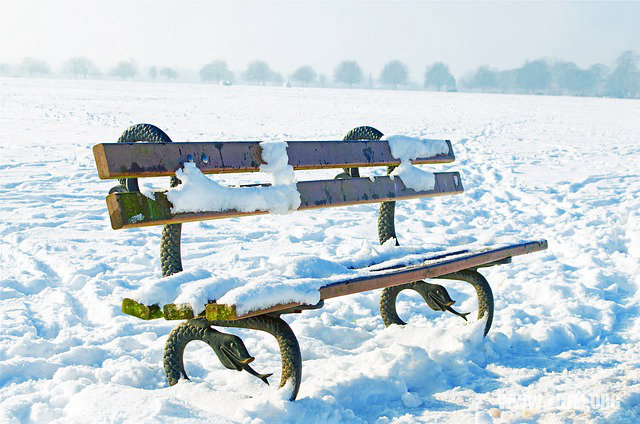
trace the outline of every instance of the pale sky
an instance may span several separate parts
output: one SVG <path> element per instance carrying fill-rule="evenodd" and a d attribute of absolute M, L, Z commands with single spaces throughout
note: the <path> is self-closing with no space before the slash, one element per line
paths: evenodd
<path fill-rule="evenodd" d="M 412 78 L 419 80 L 426 66 L 436 61 L 445 61 L 458 76 L 484 63 L 502 69 L 520 66 L 525 60 L 543 57 L 552 59 L 564 58 L 584 67 L 599 62 L 610 65 L 622 51 L 630 49 L 640 50 L 640 2 L 252 2 L 204 2 L 168 1 L 114 2 L 0 1 L 0 62 L 19 63 L 26 55 L 44 59 L 56 68 L 71 56 L 85 55 L 105 70 L 121 59 L 134 58 L 140 66 L 155 65 L 197 69 L 213 59 L 225 59 L 233 70 L 242 70 L 250 60 L 263 59 L 275 70 L 287 75 L 299 66 L 307 64 L 328 75 L 340 60 L 351 59 L 359 62 L 366 73 L 377 77 L 384 63 L 395 58 L 408 63 Z"/>

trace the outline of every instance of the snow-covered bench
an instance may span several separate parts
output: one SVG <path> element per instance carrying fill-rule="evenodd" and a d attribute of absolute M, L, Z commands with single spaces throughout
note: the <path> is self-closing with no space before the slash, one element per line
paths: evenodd
<path fill-rule="evenodd" d="M 462 183 L 458 172 L 429 173 L 413 165 L 454 162 L 454 154 L 449 140 L 420 140 L 399 135 L 381 141 L 382 133 L 370 127 L 355 128 L 341 141 L 237 142 L 205 142 L 173 143 L 158 127 L 140 123 L 127 129 L 116 143 L 97 144 L 93 149 L 99 176 L 103 179 L 120 179 L 120 184 L 112 189 L 106 199 L 112 227 L 116 229 L 162 225 L 161 262 L 163 278 L 183 271 L 180 253 L 181 223 L 185 222 L 380 202 L 378 222 L 379 241 L 391 252 L 397 243 L 394 222 L 395 201 L 463 193 Z M 380 263 L 324 278 L 272 282 L 268 285 L 248 285 L 224 292 L 214 282 L 182 281 L 173 291 L 168 277 L 141 288 L 131 297 L 122 301 L 122 312 L 143 319 L 187 320 L 171 332 L 165 348 L 164 367 L 170 385 L 186 377 L 182 358 L 185 346 L 192 340 L 203 340 L 211 346 L 224 366 L 230 369 L 245 370 L 267 382 L 268 375 L 256 373 L 248 364 L 253 360 L 239 337 L 214 330 L 211 326 L 251 328 L 268 332 L 278 340 L 282 359 L 281 387 L 287 387 L 287 398 L 295 399 L 301 380 L 301 356 L 297 339 L 280 315 L 320 308 L 326 299 L 382 288 L 380 311 L 385 324 L 404 324 L 396 312 L 395 304 L 398 293 L 405 289 L 416 290 L 433 310 L 451 312 L 466 318 L 451 308 L 454 302 L 444 287 L 423 280 L 433 278 L 467 281 L 474 286 L 478 297 L 478 319 L 486 318 L 485 335 L 489 330 L 493 316 L 493 297 L 490 285 L 476 269 L 511 262 L 511 257 L 546 249 L 546 240 L 540 240 L 470 250 L 463 248 L 434 253 L 413 251 L 382 257 Z M 208 179 L 204 174 L 263 171 L 271 174 L 272 184 L 225 187 Z M 335 179 L 296 182 L 294 169 L 310 170 L 343 168 Z M 141 192 L 137 178 L 171 176 L 171 189 L 163 192 Z M 388 176 L 360 177 L 359 167 L 388 166 Z"/>

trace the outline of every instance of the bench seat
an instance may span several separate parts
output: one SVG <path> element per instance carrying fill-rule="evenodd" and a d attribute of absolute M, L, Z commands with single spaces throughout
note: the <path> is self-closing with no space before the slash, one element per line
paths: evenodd
<path fill-rule="evenodd" d="M 508 263 L 511 257 L 522 255 L 546 249 L 548 243 L 544 240 L 513 243 L 489 247 L 479 247 L 461 248 L 429 254 L 420 254 L 412 253 L 400 258 L 385 261 L 368 267 L 354 270 L 355 277 L 347 279 L 342 276 L 320 278 L 316 279 L 323 282 L 317 287 L 320 302 L 328 299 L 375 289 L 399 285 L 415 281 L 438 277 L 463 270 Z M 168 320 L 193 318 L 202 314 L 209 320 L 235 320 L 270 313 L 286 311 L 296 312 L 316 305 L 295 301 L 271 305 L 267 304 L 263 308 L 247 310 L 247 306 L 230 303 L 203 303 L 195 309 L 190 303 L 145 304 L 131 298 L 124 298 L 122 308 L 124 313 L 143 319 L 151 319 L 164 318 Z M 265 293 L 256 293 L 255 296 L 263 296 Z M 300 284 L 308 284 L 307 280 Z M 212 282 L 212 287 L 217 284 Z"/>

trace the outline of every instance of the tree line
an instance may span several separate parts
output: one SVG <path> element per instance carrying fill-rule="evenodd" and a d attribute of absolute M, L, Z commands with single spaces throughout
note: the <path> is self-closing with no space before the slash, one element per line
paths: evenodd
<path fill-rule="evenodd" d="M 525 62 L 521 67 L 507 70 L 494 69 L 488 66 L 481 66 L 457 80 L 451 73 L 448 66 L 441 62 L 433 63 L 425 69 L 422 82 L 422 88 L 440 91 L 477 91 L 484 92 L 592 96 L 603 96 L 623 98 L 640 98 L 640 56 L 632 51 L 625 51 L 616 60 L 612 69 L 603 64 L 595 64 L 586 69 L 582 69 L 572 62 L 564 61 L 549 61 L 542 59 Z M 352 60 L 344 60 L 334 68 L 333 82 L 339 86 L 373 88 L 372 77 L 365 81 L 365 75 L 359 64 Z M 380 88 L 415 88 L 416 84 L 411 82 L 407 65 L 399 60 L 392 60 L 385 64 L 377 80 Z M 272 70 L 265 61 L 252 61 L 240 76 L 243 81 L 263 85 L 267 83 L 280 84 L 284 81 L 281 74 Z M 201 67 L 199 75 L 202 81 L 219 83 L 233 81 L 235 76 L 224 60 L 216 60 Z M 299 66 L 289 77 L 289 81 L 299 85 L 323 87 L 327 85 L 327 76 L 318 75 L 310 65 Z"/>
<path fill-rule="evenodd" d="M 235 83 L 316 87 L 386 88 L 422 89 L 444 91 L 475 91 L 480 92 L 591 96 L 602 96 L 624 98 L 640 98 L 640 55 L 633 51 L 624 51 L 611 67 L 601 64 L 596 64 L 584 69 L 571 62 L 560 60 L 551 61 L 544 59 L 531 60 L 514 69 L 500 70 L 484 65 L 456 79 L 452 74 L 447 64 L 438 61 L 426 67 L 420 81 L 412 81 L 407 65 L 399 60 L 392 60 L 385 64 L 377 78 L 370 74 L 366 76 L 361 66 L 355 60 L 344 60 L 336 65 L 332 75 L 318 74 L 311 66 L 305 65 L 299 67 L 286 77 L 271 68 L 266 61 L 257 60 L 250 62 L 242 72 L 233 72 L 224 60 L 218 59 L 204 65 L 197 74 L 202 82 L 229 85 Z M 119 61 L 106 74 L 114 78 L 129 79 L 139 79 L 177 81 L 180 75 L 175 68 L 150 66 L 141 71 L 134 60 Z M 90 60 L 82 55 L 66 60 L 61 69 L 62 74 L 79 78 L 101 78 L 105 76 Z M 33 58 L 26 58 L 21 65 L 13 68 L 13 73 L 32 76 L 46 76 L 52 72 L 46 62 Z M 3 75 L 11 75 L 11 66 L 2 63 L 0 70 Z"/>
<path fill-rule="evenodd" d="M 43 77 L 53 74 L 50 65 L 44 61 L 30 57 L 26 57 L 21 64 L 12 66 L 8 64 L 0 64 L 0 71 L 3 76 L 18 76 Z M 68 59 L 59 70 L 59 74 L 63 76 L 72 76 L 77 79 L 81 78 L 85 79 L 90 78 L 104 78 L 105 74 L 88 58 L 84 56 L 76 56 Z M 107 71 L 106 75 L 126 80 L 134 78 L 141 75 L 137 63 L 133 60 L 124 60 L 119 62 Z M 149 79 L 156 80 L 159 76 L 168 80 L 177 80 L 179 75 L 175 69 L 168 67 L 160 67 L 152 66 L 147 69 L 146 74 Z"/>

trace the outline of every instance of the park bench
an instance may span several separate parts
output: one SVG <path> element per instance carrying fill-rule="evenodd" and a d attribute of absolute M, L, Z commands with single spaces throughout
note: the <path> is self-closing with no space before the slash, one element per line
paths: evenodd
<path fill-rule="evenodd" d="M 122 302 L 122 312 L 143 319 L 187 320 L 172 330 L 165 347 L 164 369 L 170 385 L 176 384 L 180 378 L 188 378 L 183 365 L 183 351 L 191 340 L 200 340 L 208 343 L 226 368 L 247 371 L 268 383 L 269 374 L 259 374 L 248 365 L 253 359 L 239 337 L 215 330 L 211 326 L 255 329 L 271 333 L 279 343 L 282 365 L 280 387 L 287 385 L 290 399 L 294 401 L 300 385 L 302 361 L 297 339 L 281 315 L 322 307 L 326 299 L 382 288 L 380 312 L 385 325 L 405 325 L 396 312 L 396 298 L 403 289 L 416 290 L 432 310 L 449 311 L 466 319 L 465 315 L 452 309 L 453 301 L 443 286 L 426 282 L 426 278 L 466 281 L 474 287 L 478 298 L 478 319 L 486 319 L 484 335 L 489 331 L 493 318 L 493 295 L 487 280 L 478 272 L 478 268 L 510 263 L 512 257 L 546 249 L 547 241 L 540 240 L 474 249 L 459 249 L 427 254 L 416 262 L 364 268 L 357 277 L 342 281 L 331 280 L 318 288 L 318 303 L 290 301 L 246 311 L 234 304 L 211 301 L 195 309 L 189 303 L 146 304 L 138 299 L 125 298 Z M 106 200 L 113 230 L 164 224 L 161 242 L 161 263 L 163 278 L 182 271 L 180 252 L 181 223 L 270 213 L 266 210 L 241 211 L 237 208 L 209 211 L 173 212 L 168 192 L 155 192 L 151 198 L 140 192 L 137 178 L 170 176 L 172 188 L 179 186 L 176 172 L 193 163 L 203 174 L 250 172 L 259 171 L 265 163 L 263 150 L 267 146 L 259 142 L 204 142 L 172 143 L 168 136 L 158 128 L 147 124 L 138 124 L 127 129 L 116 143 L 97 144 L 93 149 L 99 177 L 103 179 L 119 179 L 120 184 L 110 190 Z M 359 177 L 359 167 L 385 166 L 389 175 L 401 162 L 393 156 L 390 142 L 382 140 L 382 133 L 370 127 L 359 127 L 349 132 L 342 141 L 289 141 L 286 148 L 289 165 L 298 170 L 343 169 L 334 179 L 296 182 L 295 188 L 300 196 L 299 210 L 345 206 L 379 202 L 378 237 L 381 244 L 396 238 L 394 219 L 395 202 L 400 200 L 458 194 L 464 192 L 459 172 L 435 173 L 433 188 L 416 190 L 406 186 L 401 178 L 391 176 Z M 454 162 L 454 156 L 450 140 L 439 140 L 444 149 L 427 157 L 416 157 L 412 164 L 433 164 Z"/>

